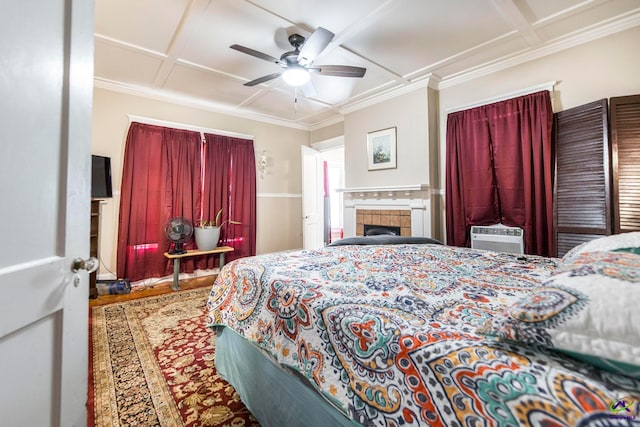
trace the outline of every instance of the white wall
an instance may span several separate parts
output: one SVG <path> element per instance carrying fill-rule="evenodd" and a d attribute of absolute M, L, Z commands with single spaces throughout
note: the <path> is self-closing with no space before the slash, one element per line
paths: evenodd
<path fill-rule="evenodd" d="M 347 114 L 344 123 L 345 151 L 345 184 L 346 188 L 422 184 L 429 184 L 429 164 L 428 89 L 425 87 L 366 108 Z M 397 169 L 368 171 L 367 150 L 367 134 L 371 132 L 396 126 L 397 144 Z"/>
<path fill-rule="evenodd" d="M 320 142 L 343 136 L 344 134 L 344 122 L 340 120 L 340 122 L 317 129 L 311 132 L 310 140 L 311 144 Z"/>
<path fill-rule="evenodd" d="M 107 90 L 96 87 L 94 93 L 92 153 L 111 157 L 113 178 L 114 197 L 102 203 L 99 253 L 103 263 L 99 273 L 104 276 L 110 271 L 116 273 L 116 250 L 119 197 L 125 142 L 129 124 L 128 115 L 133 115 L 238 133 L 253 135 L 256 158 L 265 150 L 270 162 L 264 178 L 257 177 L 257 253 L 302 248 L 301 199 L 301 164 L 300 145 L 309 145 L 310 132 L 306 131 L 255 121 Z"/>

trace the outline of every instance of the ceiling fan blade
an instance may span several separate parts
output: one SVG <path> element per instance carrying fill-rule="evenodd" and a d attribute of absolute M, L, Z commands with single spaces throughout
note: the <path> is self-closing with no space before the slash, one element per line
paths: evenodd
<path fill-rule="evenodd" d="M 300 87 L 305 97 L 309 98 L 314 96 L 316 95 L 316 91 L 314 86 L 311 80 L 308 81 L 308 82 L 301 86 Z"/>
<path fill-rule="evenodd" d="M 321 27 L 318 27 L 305 42 L 301 48 L 297 60 L 300 65 L 310 65 L 320 53 L 324 50 L 334 37 L 333 33 Z"/>
<path fill-rule="evenodd" d="M 280 76 L 282 74 L 280 73 L 275 73 L 268 75 L 255 79 L 244 84 L 244 86 L 252 86 L 272 80 Z"/>
<path fill-rule="evenodd" d="M 364 76 L 366 72 L 366 68 L 352 66 L 338 65 L 318 65 L 308 69 L 309 71 L 318 73 L 326 76 L 349 77 L 353 77 L 358 78 Z"/>
<path fill-rule="evenodd" d="M 269 55 L 241 45 L 233 44 L 230 48 L 250 55 L 269 62 L 280 64 L 282 60 Z"/>

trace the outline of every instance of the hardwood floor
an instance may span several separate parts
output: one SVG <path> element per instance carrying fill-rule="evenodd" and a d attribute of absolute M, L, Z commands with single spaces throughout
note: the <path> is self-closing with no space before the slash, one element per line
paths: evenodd
<path fill-rule="evenodd" d="M 128 294 L 119 294 L 99 295 L 98 298 L 89 300 L 89 306 L 92 307 L 99 306 L 111 303 L 127 301 L 134 299 L 159 295 L 172 292 L 176 292 L 171 289 L 172 281 L 168 281 L 152 285 L 146 286 L 142 289 L 137 289 L 133 290 Z M 181 290 L 193 289 L 203 287 L 211 287 L 217 275 L 209 275 L 190 279 L 180 280 L 180 286 Z"/>

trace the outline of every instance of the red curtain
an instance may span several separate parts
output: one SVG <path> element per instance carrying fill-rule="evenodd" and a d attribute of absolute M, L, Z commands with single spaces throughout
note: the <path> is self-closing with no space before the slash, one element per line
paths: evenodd
<path fill-rule="evenodd" d="M 226 259 L 230 261 L 237 258 L 255 255 L 256 227 L 256 189 L 255 158 L 253 141 L 226 136 L 205 134 L 205 143 L 203 151 L 204 165 L 202 219 L 214 220 L 218 212 L 222 210 L 221 221 L 226 221 L 221 230 L 221 244 L 235 248 L 233 252 L 227 253 Z M 206 269 L 213 268 L 218 262 L 218 256 L 206 256 L 197 261 L 197 268 Z M 229 219 L 241 223 L 239 224 L 230 224 Z"/>
<path fill-rule="evenodd" d="M 446 200 L 447 242 L 452 245 L 470 246 L 469 230 L 472 225 L 486 225 L 501 223 L 505 225 L 523 227 L 525 234 L 525 249 L 527 253 L 548 256 L 554 253 L 552 219 L 552 147 L 551 138 L 553 114 L 548 90 L 451 114 L 447 121 L 446 176 Z"/>
<path fill-rule="evenodd" d="M 166 215 L 163 224 L 167 223 L 169 219 L 176 217 L 183 217 L 194 223 L 194 220 L 200 216 L 201 198 L 201 183 L 202 179 L 201 168 L 201 137 L 199 132 L 171 129 L 165 128 L 165 144 L 163 164 L 166 170 L 164 175 L 169 182 L 165 188 L 164 199 L 162 206 Z M 181 271 L 190 273 L 194 271 L 195 263 L 193 258 L 186 258 L 181 261 Z M 165 273 L 170 275 L 173 271 L 173 261 L 165 259 Z M 186 248 L 191 249 L 196 247 L 193 236 L 186 244 Z M 165 249 L 170 247 L 163 230 L 162 235 L 166 242 Z"/>
<path fill-rule="evenodd" d="M 447 244 L 457 246 L 470 246 L 469 231 L 470 225 L 481 224 L 490 224 L 499 222 L 498 205 L 495 190 L 495 177 L 493 172 L 490 139 L 490 129 L 483 110 L 477 109 L 472 109 L 449 114 L 447 121 L 446 158 L 446 214 Z"/>
<path fill-rule="evenodd" d="M 172 273 L 170 263 L 162 254 L 170 248 L 169 243 L 164 233 L 164 227 L 169 218 L 181 216 L 191 219 L 199 215 L 199 193 L 192 190 L 200 188 L 200 162 L 199 133 L 132 122 L 126 141 L 120 199 L 120 209 L 117 252 L 117 274 L 119 278 L 128 278 L 135 281 L 143 278 L 164 276 Z M 189 263 L 185 262 L 186 272 L 189 268 Z"/>

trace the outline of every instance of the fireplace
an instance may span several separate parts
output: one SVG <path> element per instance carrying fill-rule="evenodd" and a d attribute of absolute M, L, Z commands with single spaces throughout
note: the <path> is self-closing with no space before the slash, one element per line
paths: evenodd
<path fill-rule="evenodd" d="M 412 236 L 411 227 L 411 211 L 407 209 L 356 209 L 356 236 L 364 236 L 378 234 L 391 234 L 401 236 Z"/>
<path fill-rule="evenodd" d="M 398 226 L 389 226 L 369 224 L 364 224 L 363 226 L 364 232 L 364 236 L 383 235 L 394 235 L 399 236 L 401 232 L 401 228 Z"/>
<path fill-rule="evenodd" d="M 367 225 L 387 227 L 400 227 L 399 235 L 409 237 L 431 237 L 431 206 L 429 185 L 424 184 L 388 187 L 368 188 L 348 188 L 342 190 L 345 195 L 344 202 L 344 237 L 365 236 L 364 226 Z M 396 233 L 396 228 L 392 230 Z"/>

